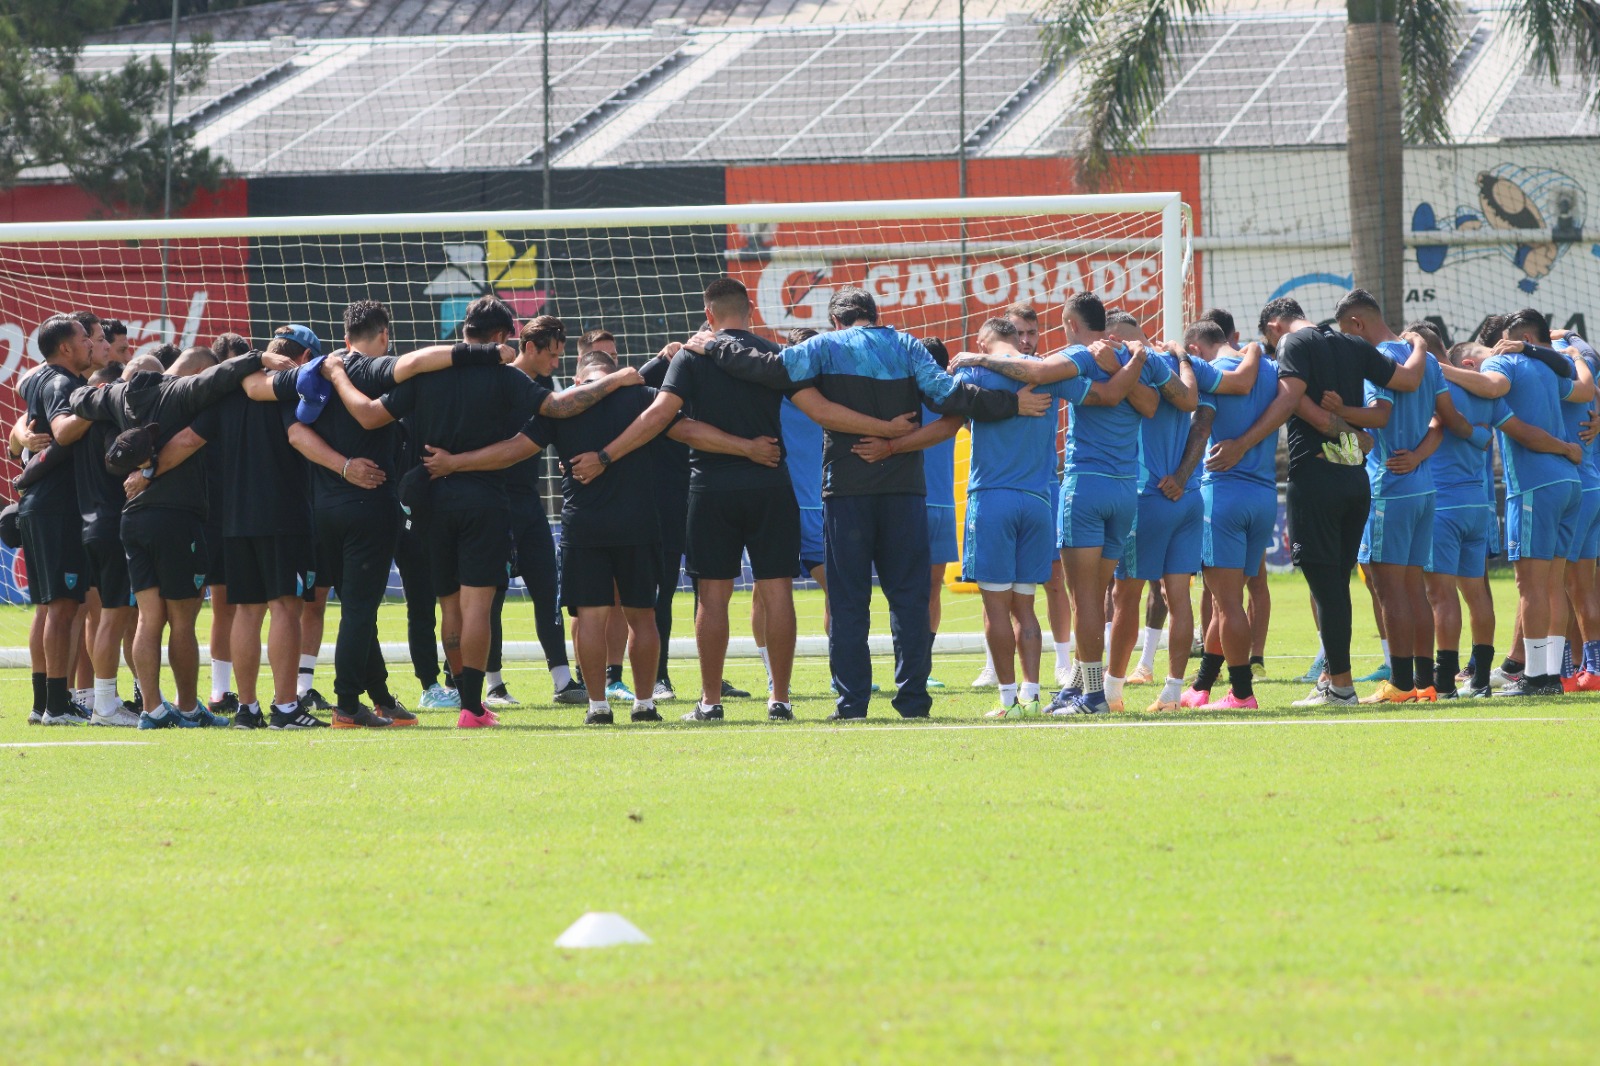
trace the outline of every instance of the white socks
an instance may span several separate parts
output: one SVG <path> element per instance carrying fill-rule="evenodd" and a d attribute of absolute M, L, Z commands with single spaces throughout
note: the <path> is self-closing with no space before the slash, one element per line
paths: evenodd
<path fill-rule="evenodd" d="M 297 695 L 303 698 L 313 686 L 314 672 L 316 662 L 316 654 L 307 655 L 303 654 L 300 658 L 299 670 L 297 678 Z"/>
<path fill-rule="evenodd" d="M 988 648 L 986 642 L 985 647 L 985 672 L 991 676 L 994 674 L 995 666 L 992 652 Z"/>
<path fill-rule="evenodd" d="M 611 709 L 607 700 L 602 700 L 598 701 L 592 700 L 588 700 L 589 713 L 604 712 L 609 713 Z"/>
<path fill-rule="evenodd" d="M 1184 679 L 1168 677 L 1165 681 L 1161 694 L 1159 698 L 1161 702 L 1170 703 L 1177 702 L 1181 697 Z"/>
<path fill-rule="evenodd" d="M 1547 672 L 1549 638 L 1524 638 L 1525 653 L 1524 657 L 1525 667 L 1525 674 L 1532 676 L 1538 676 Z M 1557 673 L 1559 673 L 1559 660 Z"/>
<path fill-rule="evenodd" d="M 1000 694 L 1000 705 L 1003 707 L 1010 707 L 1016 704 L 1018 687 L 1016 683 L 1006 684 L 1003 683 L 998 686 Z"/>
<path fill-rule="evenodd" d="M 655 700 L 652 698 L 643 700 L 635 699 L 633 703 L 633 711 L 635 712 L 655 710 Z"/>
<path fill-rule="evenodd" d="M 1565 636 L 1549 636 L 1547 640 L 1546 660 L 1547 668 L 1541 672 L 1546 675 L 1557 677 L 1562 676 L 1567 642 Z"/>
<path fill-rule="evenodd" d="M 1056 661 L 1056 667 L 1058 671 L 1071 666 L 1071 644 L 1070 640 L 1066 642 L 1054 642 Z"/>
<path fill-rule="evenodd" d="M 568 665 L 563 664 L 551 668 L 550 672 L 554 688 L 558 692 L 566 688 L 571 680 L 571 673 Z"/>
<path fill-rule="evenodd" d="M 1028 682 L 1024 681 L 1020 684 L 1019 699 L 1024 703 L 1031 703 L 1039 699 L 1040 693 L 1040 684 L 1037 682 Z"/>
<path fill-rule="evenodd" d="M 1386 639 L 1382 639 L 1381 644 L 1382 652 L 1385 663 L 1392 666 L 1392 658 L 1390 648 L 1390 642 Z"/>
<path fill-rule="evenodd" d="M 108 714 L 122 705 L 117 693 L 117 678 L 108 679 L 95 678 L 93 689 L 93 710 L 102 714 Z"/>
<path fill-rule="evenodd" d="M 232 671 L 232 662 L 213 659 L 211 666 L 211 678 L 212 682 L 211 695 L 211 702 L 220 701 L 225 694 L 231 689 Z"/>
<path fill-rule="evenodd" d="M 1120 700 L 1123 695 L 1124 678 L 1104 675 L 1104 691 L 1108 700 Z"/>
<path fill-rule="evenodd" d="M 298 707 L 298 703 L 285 703 L 287 704 L 274 705 L 274 710 L 286 715 L 294 713 Z"/>
<path fill-rule="evenodd" d="M 1144 631 L 1144 644 L 1140 659 L 1140 665 L 1146 673 L 1150 673 L 1153 669 L 1162 634 L 1162 629 L 1146 627 Z"/>
<path fill-rule="evenodd" d="M 763 664 L 770 687 L 773 680 L 770 663 L 769 653 L 767 647 L 757 647 L 758 654 Z"/>
<path fill-rule="evenodd" d="M 1103 691 L 1104 683 L 1103 662 L 1082 662 L 1081 665 L 1083 682 L 1082 687 L 1085 693 Z"/>

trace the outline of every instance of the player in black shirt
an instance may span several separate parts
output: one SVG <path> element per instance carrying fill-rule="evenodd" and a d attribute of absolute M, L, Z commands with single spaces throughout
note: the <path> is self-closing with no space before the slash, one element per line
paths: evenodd
<path fill-rule="evenodd" d="M 153 464 L 143 472 L 152 484 L 128 502 L 123 512 L 121 531 L 138 612 L 134 643 L 134 666 L 144 707 L 140 728 L 224 724 L 197 702 L 198 652 L 194 628 L 205 580 L 205 519 L 208 509 L 207 478 L 202 463 L 185 463 L 158 479 Z M 187 428 L 201 410 L 237 389 L 242 380 L 266 366 L 275 370 L 289 369 L 288 358 L 253 354 L 201 370 L 214 357 L 193 351 L 179 355 L 169 374 L 135 370 L 122 382 L 102 388 L 79 388 L 72 396 L 72 411 L 88 419 L 111 422 L 120 430 L 149 426 L 158 426 L 157 450 Z M 169 657 L 177 690 L 177 704 L 163 700 L 159 686 L 161 634 L 170 625 Z"/>
<path fill-rule="evenodd" d="M 1278 396 L 1243 436 L 1214 444 L 1207 458 L 1208 470 L 1229 470 L 1247 451 L 1288 423 L 1289 473 L 1287 503 L 1292 554 L 1316 599 L 1329 680 L 1300 705 L 1357 705 L 1350 672 L 1351 608 L 1349 582 L 1370 508 L 1370 487 L 1364 464 L 1364 452 L 1372 447 L 1371 437 L 1320 406 L 1325 393 L 1336 393 L 1347 407 L 1364 407 L 1364 381 L 1400 392 L 1414 392 L 1422 382 L 1427 352 L 1418 346 L 1404 364 L 1396 364 L 1365 341 L 1342 334 L 1326 334 L 1316 327 L 1293 298 L 1281 297 L 1264 306 L 1258 322 L 1262 335 L 1276 348 L 1279 371 Z"/>
<path fill-rule="evenodd" d="M 67 683 L 75 621 L 89 583 L 83 546 L 83 526 L 78 504 L 74 462 L 63 460 L 26 491 L 20 500 L 18 513 L 30 600 L 43 616 L 43 663 L 35 662 L 35 707 L 44 725 L 84 724 L 88 718 L 72 701 Z M 54 447 L 68 448 L 82 438 L 91 426 L 71 409 L 72 393 L 85 385 L 92 352 L 89 335 L 74 316 L 56 314 L 40 325 L 36 341 L 46 362 L 21 385 L 28 423 L 34 432 L 49 434 Z"/>
<path fill-rule="evenodd" d="M 656 399 L 656 389 L 623 389 L 582 414 L 561 422 L 544 415 L 529 421 L 515 437 L 465 455 L 431 449 L 425 464 L 436 478 L 465 471 L 502 469 L 553 444 L 563 462 L 562 565 L 561 602 L 574 617 L 573 638 L 590 699 L 586 724 L 609 724 L 613 721 L 603 666 L 607 648 L 606 623 L 613 605 L 619 601 L 630 631 L 630 657 L 637 692 L 647 691 L 658 662 L 653 612 L 657 589 L 660 532 L 657 512 L 649 503 L 653 467 L 647 455 L 636 455 L 597 483 L 579 480 L 571 472 L 571 464 L 580 454 L 597 452 L 629 425 Z M 701 450 L 741 455 L 771 465 L 778 464 L 781 453 L 777 441 L 739 439 L 705 424 L 685 419 L 672 426 L 672 437 Z M 577 379 L 583 389 L 632 374 L 618 369 L 607 353 L 592 351 L 579 359 Z M 633 721 L 660 721 L 653 697 L 634 697 Z"/>
<path fill-rule="evenodd" d="M 512 545 L 510 506 L 504 477 L 498 473 L 468 472 L 433 483 L 428 494 L 430 564 L 443 615 L 442 638 L 461 697 L 460 728 L 494 726 L 498 719 L 482 705 L 482 697 L 491 626 L 490 615 L 496 590 L 509 572 Z M 411 414 L 418 443 L 463 453 L 500 441 L 536 412 L 563 418 L 587 409 L 614 389 L 637 381 L 636 373 L 554 395 L 520 371 L 507 366 L 464 366 L 400 385 L 377 401 L 363 394 L 338 367 L 328 365 L 340 399 L 364 428 L 374 429 Z M 473 302 L 464 314 L 464 333 L 468 342 L 502 344 L 510 338 L 516 325 L 513 311 L 492 295 Z"/>
<path fill-rule="evenodd" d="M 696 637 L 701 669 L 701 698 L 685 721 L 721 720 L 722 674 L 728 639 L 728 604 L 746 552 L 763 608 L 773 687 L 769 702 L 769 720 L 792 720 L 789 689 L 795 642 L 793 578 L 799 569 L 800 533 L 798 508 L 786 467 L 754 462 L 741 456 L 690 450 L 686 542 L 689 572 L 697 581 Z M 781 392 L 731 376 L 710 360 L 682 351 L 673 357 L 660 394 L 642 416 L 601 450 L 578 455 L 569 464 L 579 483 L 593 483 L 621 458 L 647 443 L 681 412 L 738 438 L 781 442 Z M 735 279 L 721 278 L 705 290 L 705 317 L 718 336 L 711 344 L 736 343 L 771 353 L 782 348 L 750 332 L 752 309 L 747 289 Z M 797 407 L 819 424 L 835 432 L 898 436 L 915 428 L 908 415 L 892 424 L 827 401 L 815 387 L 788 389 Z"/>
<path fill-rule="evenodd" d="M 209 508 L 206 524 L 207 548 L 206 579 L 211 621 L 209 640 L 211 687 L 208 709 L 219 715 L 233 714 L 239 700 L 232 690 L 233 657 L 231 651 L 231 637 L 235 613 L 227 595 L 221 509 L 219 505 Z M 224 470 L 222 449 L 208 449 L 201 457 L 206 466 L 208 498 L 219 501 L 224 498 Z M 238 333 L 224 332 L 215 338 L 210 347 L 217 364 L 253 350 L 250 342 Z"/>

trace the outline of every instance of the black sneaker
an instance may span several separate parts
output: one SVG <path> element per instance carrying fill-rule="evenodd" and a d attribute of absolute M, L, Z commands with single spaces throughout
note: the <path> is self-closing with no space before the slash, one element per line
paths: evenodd
<path fill-rule="evenodd" d="M 406 709 L 398 700 L 394 700 L 391 704 L 387 705 L 375 703 L 374 710 L 380 715 L 389 719 L 395 727 L 415 726 L 418 720 L 415 714 Z"/>
<path fill-rule="evenodd" d="M 719 704 L 707 707 L 697 702 L 696 706 L 689 712 L 683 715 L 681 720 L 687 722 L 720 721 L 724 720 L 723 707 Z"/>
<path fill-rule="evenodd" d="M 1485 686 L 1481 688 L 1469 687 L 1466 698 L 1475 699 L 1483 699 L 1492 698 L 1494 694 L 1491 686 Z"/>
<path fill-rule="evenodd" d="M 614 724 L 614 716 L 612 710 L 591 710 L 587 712 L 584 723 L 586 725 L 610 725 Z"/>
<path fill-rule="evenodd" d="M 330 711 L 334 709 L 315 688 L 310 688 L 300 700 L 301 706 L 312 711 Z"/>
<path fill-rule="evenodd" d="M 1453 680 L 1443 687 L 1437 689 L 1437 700 L 1444 701 L 1457 700 L 1461 698 L 1460 694 L 1454 685 Z"/>
<path fill-rule="evenodd" d="M 581 682 L 574 678 L 569 678 L 567 684 L 562 688 L 554 692 L 554 700 L 557 704 L 578 705 L 586 704 L 588 700 L 586 688 Z"/>
<path fill-rule="evenodd" d="M 241 707 L 236 693 L 230 691 L 224 693 L 219 700 L 208 703 L 207 707 L 211 713 L 217 716 L 226 718 L 235 715 Z"/>
<path fill-rule="evenodd" d="M 232 728 L 244 730 L 267 729 L 267 721 L 260 707 L 257 706 L 253 708 L 241 707 L 235 712 L 232 719 Z"/>
<path fill-rule="evenodd" d="M 768 705 L 768 721 L 794 721 L 794 716 L 791 705 L 775 702 Z"/>
<path fill-rule="evenodd" d="M 853 714 L 847 715 L 837 710 L 827 717 L 826 721 L 845 721 L 866 720 L 866 714 Z"/>
<path fill-rule="evenodd" d="M 659 722 L 664 721 L 656 708 L 652 707 L 645 709 L 636 709 L 631 712 L 631 721 L 635 723 L 646 722 Z"/>
<path fill-rule="evenodd" d="M 751 697 L 751 693 L 734 687 L 724 678 L 721 687 L 721 697 L 724 699 L 747 699 Z"/>
<path fill-rule="evenodd" d="M 328 723 L 317 718 L 309 712 L 307 704 L 301 701 L 293 711 L 283 712 L 274 707 L 270 715 L 269 728 L 273 730 L 291 730 L 324 728 L 328 727 Z"/>
<path fill-rule="evenodd" d="M 1542 698 L 1557 697 L 1566 694 L 1559 675 L 1547 675 L 1539 680 L 1533 687 L 1532 695 Z"/>
<path fill-rule="evenodd" d="M 366 706 L 358 704 L 355 711 L 335 710 L 332 719 L 332 728 L 339 729 L 374 728 L 387 728 L 393 725 L 393 720 L 377 713 Z"/>
<path fill-rule="evenodd" d="M 1537 695 L 1536 684 L 1531 678 L 1523 676 L 1502 686 L 1497 695 L 1501 697 L 1527 697 Z"/>

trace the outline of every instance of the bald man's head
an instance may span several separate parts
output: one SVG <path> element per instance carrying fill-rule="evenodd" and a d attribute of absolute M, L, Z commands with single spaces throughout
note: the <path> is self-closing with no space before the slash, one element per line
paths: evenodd
<path fill-rule="evenodd" d="M 217 357 L 210 347 L 196 346 L 186 349 L 173 363 L 168 372 L 172 377 L 183 377 L 197 374 L 217 364 Z"/>
<path fill-rule="evenodd" d="M 163 367 L 160 361 L 156 356 L 149 354 L 141 354 L 130 359 L 124 371 L 124 380 L 139 372 L 152 372 L 159 373 L 163 372 Z"/>

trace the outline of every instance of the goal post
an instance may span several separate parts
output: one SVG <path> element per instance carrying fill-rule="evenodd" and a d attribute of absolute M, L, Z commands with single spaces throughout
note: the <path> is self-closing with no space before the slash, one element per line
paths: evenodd
<path fill-rule="evenodd" d="M 1041 353 L 1061 348 L 1061 304 L 1072 292 L 1089 291 L 1136 316 L 1151 336 L 1178 339 L 1195 299 L 1190 211 L 1177 192 L 1128 193 L 381 214 L 309 215 L 0 224 L 0 409 L 9 425 L 20 410 L 15 381 L 37 363 L 36 328 L 51 313 L 84 309 L 128 325 L 131 353 L 208 343 L 223 331 L 241 333 L 261 346 L 278 324 L 304 322 L 332 348 L 341 342 L 343 309 L 352 299 L 375 298 L 389 305 L 397 352 L 457 336 L 464 307 L 481 295 L 497 293 L 524 319 L 547 312 L 567 322 L 569 341 L 598 326 L 614 333 L 625 362 L 636 365 L 701 326 L 704 285 L 724 273 L 746 282 L 756 306 L 756 330 L 780 341 L 794 328 L 827 329 L 827 298 L 841 285 L 862 285 L 875 295 L 883 323 L 945 341 L 952 352 L 969 347 L 983 321 L 1013 303 L 1029 303 L 1040 313 Z M 14 553 L 0 546 L 0 602 L 26 604 L 26 570 Z M 948 606 L 942 633 L 976 639 L 981 622 L 975 597 Z M 26 612 L 0 609 L 0 648 L 26 648 Z M 801 618 L 803 649 L 825 648 L 819 609 Z M 508 654 L 536 654 L 530 632 L 508 632 Z M 553 474 L 544 480 L 547 511 L 558 515 L 559 485 Z"/>

